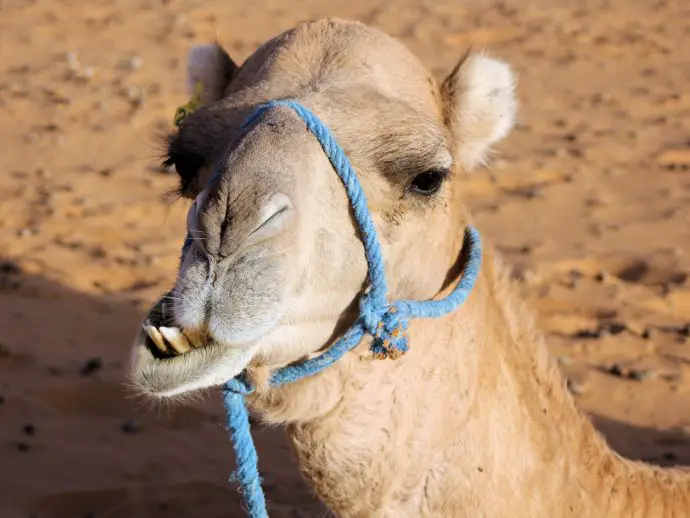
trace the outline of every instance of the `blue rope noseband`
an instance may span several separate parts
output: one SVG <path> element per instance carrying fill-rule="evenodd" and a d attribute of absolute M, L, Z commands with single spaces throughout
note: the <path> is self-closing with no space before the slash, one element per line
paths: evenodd
<path fill-rule="evenodd" d="M 287 366 L 274 372 L 269 381 L 270 386 L 279 386 L 314 374 L 328 367 L 359 344 L 366 333 L 374 337 L 371 349 L 376 359 L 397 358 L 408 350 L 408 318 L 434 318 L 450 313 L 465 301 L 475 284 L 481 267 L 482 253 L 480 236 L 476 229 L 468 226 L 466 233 L 467 257 L 459 283 L 448 296 L 440 300 L 414 301 L 405 299 L 390 304 L 387 299 L 388 291 L 379 241 L 367 204 L 366 198 L 350 161 L 329 130 L 314 113 L 295 101 L 281 100 L 262 105 L 245 123 L 245 127 L 254 123 L 268 110 L 279 107 L 288 107 L 303 119 L 309 130 L 319 142 L 345 187 L 360 232 L 368 267 L 368 288 L 359 300 L 360 316 L 347 332 L 320 356 Z M 236 456 L 237 468 L 231 479 L 239 482 L 250 518 L 268 518 L 258 467 L 258 456 L 251 436 L 249 417 L 244 398 L 254 390 L 244 373 L 225 383 L 223 391 L 228 427 Z"/>

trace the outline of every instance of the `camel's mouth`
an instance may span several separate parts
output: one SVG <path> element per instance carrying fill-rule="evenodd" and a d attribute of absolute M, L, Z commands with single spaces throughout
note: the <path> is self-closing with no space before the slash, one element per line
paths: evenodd
<path fill-rule="evenodd" d="M 188 353 L 193 350 L 203 347 L 208 338 L 204 334 L 197 332 L 190 332 L 178 327 L 159 325 L 148 318 L 142 327 L 146 335 L 144 344 L 154 357 L 159 360 L 166 360 Z"/>
<path fill-rule="evenodd" d="M 193 350 L 203 347 L 209 342 L 209 337 L 202 332 L 186 330 L 176 325 L 167 301 L 172 299 L 172 293 L 167 293 L 150 310 L 142 326 L 144 333 L 142 344 L 156 360 L 168 360 L 189 353 Z"/>
<path fill-rule="evenodd" d="M 251 345 L 237 346 L 233 347 L 216 343 L 205 333 L 187 330 L 175 325 L 171 315 L 165 311 L 165 302 L 161 301 L 151 309 L 136 335 L 132 355 L 131 375 L 137 388 L 150 395 L 161 397 L 173 396 L 202 388 L 220 385 L 237 375 L 246 368 L 256 352 L 256 348 Z"/>

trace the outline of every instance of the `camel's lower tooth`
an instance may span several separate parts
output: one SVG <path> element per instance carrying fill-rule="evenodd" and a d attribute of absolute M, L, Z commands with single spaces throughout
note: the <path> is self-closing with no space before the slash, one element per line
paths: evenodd
<path fill-rule="evenodd" d="M 143 327 L 149 337 L 158 349 L 162 352 L 167 352 L 167 348 L 163 336 L 155 326 L 147 324 Z"/>
<path fill-rule="evenodd" d="M 190 344 L 186 337 L 182 334 L 178 328 L 174 327 L 164 327 L 162 326 L 158 328 L 160 332 L 174 350 L 181 354 L 183 354 L 191 350 Z"/>

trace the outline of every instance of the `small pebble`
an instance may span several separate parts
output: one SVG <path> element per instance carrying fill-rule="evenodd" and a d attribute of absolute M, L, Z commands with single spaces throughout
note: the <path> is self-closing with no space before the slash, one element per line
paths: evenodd
<path fill-rule="evenodd" d="M 5 402 L 5 398 L 2 396 L 0 396 L 0 406 L 2 406 Z"/>
<path fill-rule="evenodd" d="M 625 377 L 627 374 L 627 370 L 617 364 L 613 364 L 608 370 L 609 373 L 615 376 L 620 377 Z"/>
<path fill-rule="evenodd" d="M 641 336 L 643 339 L 648 340 L 652 338 L 652 331 L 650 328 L 646 328 L 642 333 Z"/>
<path fill-rule="evenodd" d="M 16 445 L 17 450 L 21 452 L 27 452 L 30 448 L 30 447 L 27 443 L 21 442 L 17 442 Z"/>
<path fill-rule="evenodd" d="M 612 335 L 617 335 L 623 332 L 627 329 L 627 326 L 624 324 L 616 322 L 612 322 L 601 325 L 601 332 L 607 332 Z"/>
<path fill-rule="evenodd" d="M 91 256 L 95 258 L 104 258 L 108 255 L 106 251 L 103 247 L 97 246 L 91 251 Z"/>
<path fill-rule="evenodd" d="M 80 373 L 85 376 L 88 376 L 100 370 L 103 366 L 102 361 L 99 357 L 95 357 L 89 359 L 80 370 Z"/>
<path fill-rule="evenodd" d="M 649 370 L 639 369 L 631 369 L 628 375 L 630 379 L 638 381 L 643 381 L 653 376 L 653 371 Z"/>
<path fill-rule="evenodd" d="M 604 272 L 600 272 L 596 274 L 595 279 L 598 282 L 604 282 L 609 281 L 611 277 L 609 273 Z"/>
<path fill-rule="evenodd" d="M 34 436 L 36 431 L 35 426 L 32 424 L 26 424 L 23 428 L 23 432 L 28 436 Z"/>
<path fill-rule="evenodd" d="M 135 433 L 141 430 L 141 426 L 139 422 L 133 419 L 130 419 L 123 422 L 121 426 L 121 430 L 125 433 Z"/>

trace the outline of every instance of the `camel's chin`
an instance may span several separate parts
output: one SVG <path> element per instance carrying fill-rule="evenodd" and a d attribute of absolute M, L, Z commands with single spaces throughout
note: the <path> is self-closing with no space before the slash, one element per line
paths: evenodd
<path fill-rule="evenodd" d="M 154 397 L 165 398 L 220 385 L 241 373 L 251 361 L 256 353 L 256 346 L 246 345 L 231 347 L 218 344 L 205 344 L 200 347 L 193 347 L 183 353 L 173 354 L 161 354 L 145 329 L 145 325 L 140 328 L 135 338 L 131 359 L 131 378 L 137 390 Z"/>

